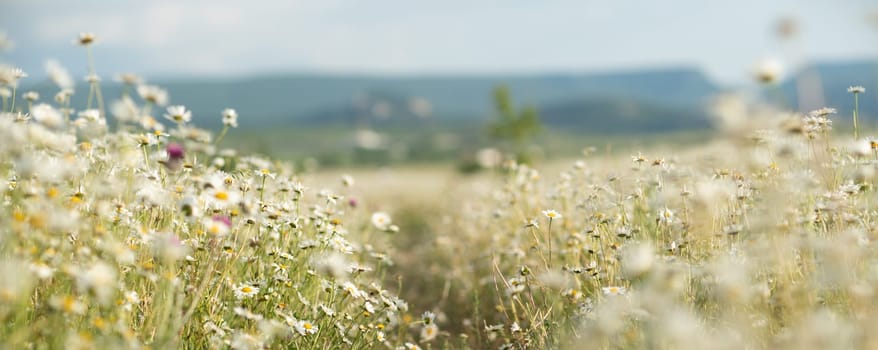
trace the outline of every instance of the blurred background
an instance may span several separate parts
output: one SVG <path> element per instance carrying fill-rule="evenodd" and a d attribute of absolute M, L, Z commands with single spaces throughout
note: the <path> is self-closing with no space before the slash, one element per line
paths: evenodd
<path fill-rule="evenodd" d="M 58 91 L 46 71 L 47 59 L 58 60 L 78 82 L 77 91 L 88 91 L 86 54 L 72 42 L 82 32 L 93 32 L 98 37 L 92 53 L 108 101 L 121 96 L 120 73 L 134 73 L 169 92 L 169 105 L 183 104 L 193 111 L 194 124 L 217 131 L 222 128 L 221 111 L 234 107 L 240 116 L 240 127 L 230 131 L 221 145 L 281 158 L 312 167 L 370 167 L 397 164 L 445 163 L 467 172 L 494 163 L 505 153 L 533 160 L 576 155 L 589 146 L 600 152 L 620 152 L 657 143 L 693 143 L 709 139 L 717 129 L 710 110 L 717 95 L 734 93 L 746 99 L 804 112 L 826 106 L 838 109 L 837 123 L 844 126 L 854 106 L 848 86 L 864 86 L 859 106 L 865 129 L 877 130 L 878 121 L 878 2 L 858 0 L 772 1 L 746 0 L 712 4 L 698 0 L 659 1 L 521 1 L 517 0 L 371 1 L 324 0 L 320 1 L 73 1 L 1 0 L 0 29 L 5 35 L 0 61 L 22 68 L 30 75 L 20 85 L 22 91 L 36 91 L 47 101 Z M 73 106 L 81 109 L 85 103 L 84 93 L 80 96 Z"/>

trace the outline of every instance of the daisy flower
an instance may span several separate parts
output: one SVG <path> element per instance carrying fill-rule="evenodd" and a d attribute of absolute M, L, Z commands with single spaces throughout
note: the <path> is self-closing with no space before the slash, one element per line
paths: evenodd
<path fill-rule="evenodd" d="M 229 127 L 236 128 L 238 127 L 238 121 L 237 123 L 238 115 L 235 109 L 228 108 L 222 111 L 222 120 L 224 125 Z"/>
<path fill-rule="evenodd" d="M 388 230 L 391 224 L 391 219 L 390 215 L 384 212 L 375 212 L 371 217 L 372 224 L 377 228 L 381 230 Z"/>
<path fill-rule="evenodd" d="M 422 322 L 427 325 L 432 324 L 434 323 L 436 315 L 431 311 L 425 311 L 422 315 Z"/>
<path fill-rule="evenodd" d="M 657 219 L 660 223 L 665 224 L 671 224 L 675 222 L 675 212 L 670 209 L 666 207 L 658 211 L 658 217 Z"/>
<path fill-rule="evenodd" d="M 319 329 L 317 325 L 310 321 L 304 320 L 298 320 L 293 327 L 298 334 L 304 336 L 311 334 L 316 334 Z"/>
<path fill-rule="evenodd" d="M 757 81 L 766 84 L 770 84 L 777 81 L 783 73 L 783 66 L 778 60 L 769 58 L 761 61 L 754 67 L 753 74 Z"/>
<path fill-rule="evenodd" d="M 204 192 L 205 198 L 205 202 L 210 205 L 210 207 L 217 209 L 224 209 L 239 203 L 240 197 L 239 193 L 228 189 L 223 186 L 217 186 Z"/>
<path fill-rule="evenodd" d="M 234 294 L 236 299 L 240 300 L 250 298 L 257 295 L 260 290 L 259 288 L 251 285 L 242 283 L 235 286 L 234 289 Z"/>
<path fill-rule="evenodd" d="M 24 99 L 30 102 L 34 102 L 38 100 L 39 100 L 39 93 L 38 93 L 34 91 L 29 91 L 25 93 L 22 96 Z"/>
<path fill-rule="evenodd" d="M 81 32 L 77 40 L 78 44 L 83 46 L 87 46 L 94 43 L 96 39 L 96 37 L 94 33 L 88 32 Z"/>
<path fill-rule="evenodd" d="M 548 210 L 543 210 L 542 213 L 546 217 L 551 220 L 563 218 L 561 214 L 555 210 L 550 209 Z"/>
<path fill-rule="evenodd" d="M 229 233 L 231 226 L 223 220 L 219 220 L 216 218 L 204 218 L 203 223 L 205 232 L 215 236 L 224 236 Z"/>
<path fill-rule="evenodd" d="M 167 104 L 168 100 L 168 95 L 167 91 L 157 86 L 151 85 L 139 85 L 136 90 L 139 96 L 144 100 L 148 102 L 159 106 L 163 106 Z"/>
<path fill-rule="evenodd" d="M 434 339 L 438 334 L 439 330 L 435 323 L 431 323 L 426 325 L 421 329 L 420 336 L 421 341 L 428 342 Z"/>
<path fill-rule="evenodd" d="M 602 291 L 604 295 L 611 296 L 615 296 L 624 295 L 627 293 L 627 289 L 625 287 L 615 286 L 610 286 L 608 287 L 602 287 Z"/>
<path fill-rule="evenodd" d="M 124 84 L 131 85 L 136 85 L 141 84 L 144 82 L 143 78 L 133 73 L 122 73 L 117 76 L 115 80 Z"/>
<path fill-rule="evenodd" d="M 87 269 L 77 274 L 76 279 L 78 287 L 83 291 L 92 291 L 100 303 L 105 304 L 109 301 L 115 291 L 116 278 L 117 274 L 115 269 L 106 263 L 99 262 Z"/>
<path fill-rule="evenodd" d="M 83 314 L 86 310 L 86 305 L 79 301 L 74 297 L 70 295 L 63 296 L 54 296 L 50 299 L 49 304 L 54 309 L 61 311 L 65 313 L 76 314 Z"/>
<path fill-rule="evenodd" d="M 188 111 L 185 106 L 178 105 L 176 106 L 171 106 L 167 107 L 167 112 L 164 117 L 169 120 L 173 121 L 179 124 L 187 123 L 191 121 L 191 111 Z"/>

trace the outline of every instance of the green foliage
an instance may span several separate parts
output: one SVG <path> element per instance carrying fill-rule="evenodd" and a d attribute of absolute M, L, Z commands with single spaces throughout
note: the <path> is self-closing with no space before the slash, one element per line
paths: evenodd
<path fill-rule="evenodd" d="M 533 106 L 523 106 L 519 112 L 514 106 L 509 88 L 503 84 L 494 88 L 494 101 L 496 114 L 489 126 L 489 131 L 491 136 L 501 141 L 511 143 L 512 150 L 520 160 L 528 160 L 524 147 L 526 141 L 537 135 L 542 130 L 537 109 Z"/>

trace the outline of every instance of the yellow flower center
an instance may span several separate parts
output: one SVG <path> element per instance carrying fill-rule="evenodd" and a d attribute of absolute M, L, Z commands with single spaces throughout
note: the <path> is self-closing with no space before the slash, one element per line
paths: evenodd
<path fill-rule="evenodd" d="M 62 309 L 66 312 L 72 312 L 74 309 L 75 304 L 75 300 L 70 296 L 66 296 L 63 301 L 62 304 Z"/>

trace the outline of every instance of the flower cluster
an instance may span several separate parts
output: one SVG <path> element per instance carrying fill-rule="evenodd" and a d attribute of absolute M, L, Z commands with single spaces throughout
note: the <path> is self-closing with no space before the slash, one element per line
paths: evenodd
<path fill-rule="evenodd" d="M 411 318 L 408 304 L 384 286 L 383 274 L 394 262 L 366 239 L 371 231 L 398 231 L 389 214 L 365 212 L 339 201 L 355 182 L 346 176 L 343 190 L 308 191 L 290 166 L 259 157 L 237 155 L 231 150 L 218 149 L 209 131 L 191 126 L 194 112 L 181 105 L 167 107 L 164 117 L 170 125 L 152 116 L 153 109 L 168 102 L 167 92 L 127 73 L 120 82 L 136 87 L 137 97 L 124 92 L 109 108 L 117 122 L 109 123 L 102 109 L 72 110 L 70 100 L 80 97 L 67 89 L 55 103 L 36 103 L 38 96 L 25 96 L 30 105 L 12 105 L 12 96 L 4 97 L 4 112 L 0 113 L 0 169 L 5 180 L 0 207 L 0 308 L 0 338 L 8 347 L 163 348 L 234 348 L 238 349 L 367 347 L 392 348 L 429 342 L 437 333 L 435 328 L 422 328 Z M 14 89 L 27 74 L 4 65 L 0 67 L 0 89 Z M 237 112 L 228 108 L 221 114 L 225 126 L 237 127 Z M 95 35 L 85 32 L 75 41 L 85 47 L 95 42 Z M 55 62 L 49 68 L 58 75 L 62 70 Z"/>
<path fill-rule="evenodd" d="M 433 297 L 463 305 L 450 313 L 442 329 L 469 339 L 469 346 L 484 348 L 578 348 L 587 343 L 596 348 L 760 348 L 867 347 L 878 338 L 868 331 L 878 311 L 871 303 L 878 291 L 877 258 L 873 242 L 878 238 L 878 213 L 874 208 L 878 163 L 873 141 L 833 134 L 831 117 L 837 110 L 824 108 L 796 118 L 799 128 L 790 128 L 790 114 L 775 111 L 761 116 L 760 124 L 738 124 L 724 137 L 696 149 L 674 148 L 662 157 L 638 153 L 629 158 L 582 158 L 548 176 L 527 165 L 508 163 L 494 189 L 462 196 L 453 220 L 437 224 L 437 231 L 451 235 L 416 253 L 428 267 L 435 263 L 452 272 L 445 283 L 461 287 Z"/>

